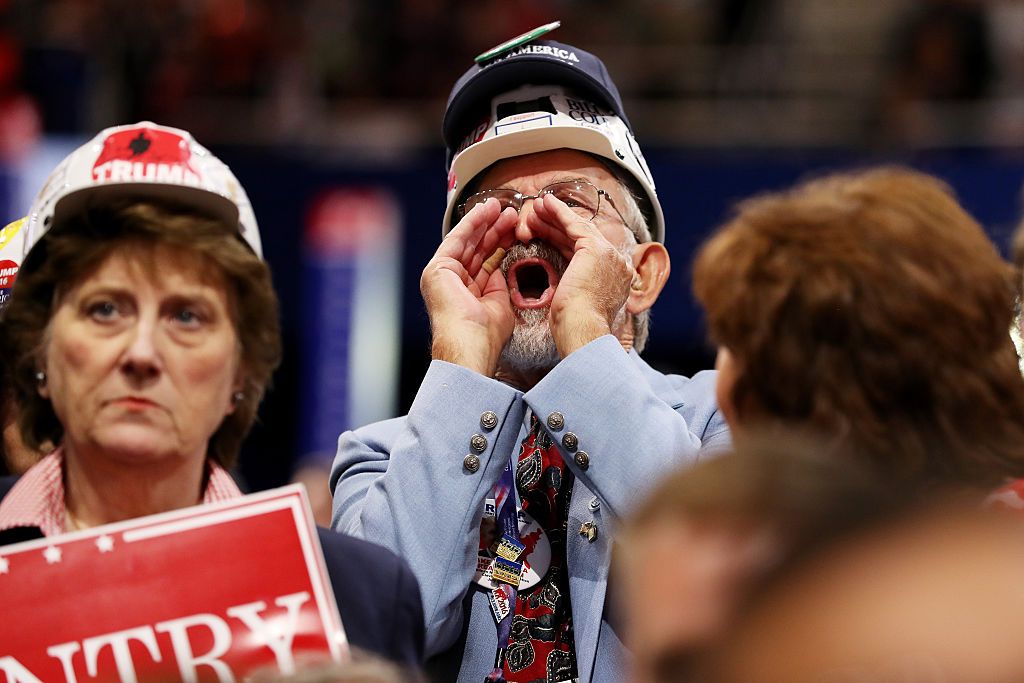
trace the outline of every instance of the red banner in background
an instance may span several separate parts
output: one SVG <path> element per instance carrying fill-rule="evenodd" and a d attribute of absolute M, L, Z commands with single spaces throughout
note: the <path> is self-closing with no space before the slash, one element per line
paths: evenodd
<path fill-rule="evenodd" d="M 347 644 L 303 486 L 295 485 L 215 504 L 200 506 L 46 539 L 0 547 L 0 669 L 8 683 L 80 683 L 86 681 L 141 681 L 232 682 L 261 669 L 288 674 L 306 662 L 340 661 L 347 656 Z"/>

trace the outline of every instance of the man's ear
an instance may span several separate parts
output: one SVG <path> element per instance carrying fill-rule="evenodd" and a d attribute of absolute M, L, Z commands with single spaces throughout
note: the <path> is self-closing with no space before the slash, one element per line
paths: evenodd
<path fill-rule="evenodd" d="M 646 242 L 635 246 L 633 253 L 633 264 L 635 272 L 626 306 L 628 312 L 633 315 L 639 314 L 651 308 L 663 289 L 670 273 L 670 259 L 667 251 L 663 244 L 656 242 Z"/>

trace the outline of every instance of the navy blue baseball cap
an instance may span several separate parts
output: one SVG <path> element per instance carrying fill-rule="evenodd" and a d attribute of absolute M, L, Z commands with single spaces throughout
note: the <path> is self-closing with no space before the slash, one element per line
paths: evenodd
<path fill-rule="evenodd" d="M 564 148 L 590 153 L 627 172 L 643 192 L 640 198 L 654 241 L 664 241 L 664 218 L 651 175 L 625 113 L 620 94 L 603 62 L 593 54 L 559 41 L 533 39 L 558 25 L 551 24 L 518 37 L 478 57 L 477 62 L 458 79 L 450 94 L 442 126 L 448 176 L 448 202 L 442 226 L 442 235 L 456 223 L 456 209 L 474 178 L 496 161 L 522 155 Z"/>
<path fill-rule="evenodd" d="M 580 94 L 591 98 L 614 111 L 632 133 L 631 127 L 622 105 L 621 97 L 603 62 L 595 55 L 570 45 L 551 40 L 539 40 L 513 48 L 483 63 L 476 63 L 459 78 L 449 95 L 442 127 L 443 137 L 446 147 L 446 168 L 450 168 L 454 153 L 467 134 L 487 114 L 491 101 L 495 96 L 527 84 L 565 86 Z"/>

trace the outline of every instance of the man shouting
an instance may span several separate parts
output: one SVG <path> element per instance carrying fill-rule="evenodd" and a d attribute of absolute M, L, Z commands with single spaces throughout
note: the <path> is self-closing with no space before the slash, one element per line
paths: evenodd
<path fill-rule="evenodd" d="M 625 115 L 618 92 L 600 59 L 576 47 L 534 37 L 536 31 L 482 56 L 453 87 L 443 125 L 449 167 L 448 199 L 440 246 L 422 273 L 421 290 L 431 323 L 433 359 L 407 416 L 343 433 L 332 473 L 335 527 L 385 545 L 410 561 L 424 596 L 430 670 L 442 681 L 621 681 L 625 654 L 614 617 L 604 607 L 615 522 L 665 473 L 729 442 L 727 432 L 715 405 L 713 372 L 689 378 L 660 374 L 639 359 L 647 337 L 648 312 L 662 290 L 670 270 L 662 213 L 650 174 Z"/>

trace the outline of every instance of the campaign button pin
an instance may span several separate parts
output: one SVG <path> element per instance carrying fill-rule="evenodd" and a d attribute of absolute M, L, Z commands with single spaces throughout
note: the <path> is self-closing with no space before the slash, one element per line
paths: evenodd
<path fill-rule="evenodd" d="M 522 578 L 518 586 L 520 590 L 528 589 L 538 584 L 548 571 L 551 561 L 551 545 L 546 534 L 537 521 L 524 511 L 517 510 L 519 537 L 525 548 L 520 558 L 523 566 Z M 490 592 L 494 587 L 490 570 L 491 554 L 488 550 L 492 542 L 481 543 L 479 557 L 485 559 L 482 563 L 479 559 L 473 581 L 482 588 Z M 492 518 L 483 520 L 481 525 L 483 530 L 484 523 L 493 524 L 495 520 Z M 495 534 L 495 551 L 499 541 Z"/>
<path fill-rule="evenodd" d="M 503 621 L 511 612 L 511 603 L 510 598 L 507 592 L 508 588 L 505 586 L 499 586 L 487 594 L 492 612 L 497 622 Z"/>
<path fill-rule="evenodd" d="M 496 557 L 491 566 L 492 580 L 507 583 L 515 587 L 519 587 L 523 567 L 521 563 L 507 560 L 501 557 Z"/>
<path fill-rule="evenodd" d="M 525 548 L 524 544 L 506 534 L 502 539 L 496 550 L 497 554 L 503 558 L 513 562 L 517 561 Z"/>
<path fill-rule="evenodd" d="M 586 522 L 581 525 L 579 535 L 587 538 L 588 542 L 592 543 L 597 539 L 598 533 L 598 529 L 596 524 L 592 522 Z"/>

